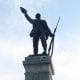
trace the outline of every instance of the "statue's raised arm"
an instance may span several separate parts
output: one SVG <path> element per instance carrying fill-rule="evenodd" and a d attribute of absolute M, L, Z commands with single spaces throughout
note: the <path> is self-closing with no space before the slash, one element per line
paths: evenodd
<path fill-rule="evenodd" d="M 31 23 L 33 23 L 33 19 L 31 19 L 31 17 L 27 14 L 27 10 L 25 8 L 21 7 L 20 8 L 21 12 L 23 13 L 27 20 Z"/>

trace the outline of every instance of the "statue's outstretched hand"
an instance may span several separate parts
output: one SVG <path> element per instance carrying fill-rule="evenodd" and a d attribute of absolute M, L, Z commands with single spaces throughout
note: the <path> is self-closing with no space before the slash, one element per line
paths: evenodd
<path fill-rule="evenodd" d="M 55 37 L 55 34 L 52 34 L 49 36 L 54 37 Z"/>
<path fill-rule="evenodd" d="M 20 7 L 21 12 L 24 14 L 28 13 L 27 12 L 26 9 L 25 9 L 22 7 Z"/>

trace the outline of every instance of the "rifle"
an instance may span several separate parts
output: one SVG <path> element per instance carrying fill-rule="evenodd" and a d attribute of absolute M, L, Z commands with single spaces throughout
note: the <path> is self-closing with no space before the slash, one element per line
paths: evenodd
<path fill-rule="evenodd" d="M 58 21 L 53 33 L 54 36 L 53 36 L 49 46 L 48 52 L 48 56 L 49 54 L 50 56 L 51 58 L 53 54 L 54 43 L 54 39 L 57 28 L 60 20 L 60 16 L 58 20 Z M 50 51 L 52 47 L 52 49 L 51 56 L 50 53 Z"/>

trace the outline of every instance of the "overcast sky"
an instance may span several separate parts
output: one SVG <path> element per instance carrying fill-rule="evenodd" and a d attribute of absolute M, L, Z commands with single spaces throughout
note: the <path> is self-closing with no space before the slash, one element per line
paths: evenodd
<path fill-rule="evenodd" d="M 33 54 L 32 42 L 32 38 L 30 38 L 29 34 L 32 28 L 32 25 L 26 20 L 24 16 L 20 11 L 19 7 L 22 6 L 27 9 L 29 15 L 34 19 L 37 12 L 41 13 L 42 19 L 44 19 L 46 20 L 48 25 L 52 32 L 54 32 L 53 31 L 55 27 L 59 16 L 61 16 L 61 18 L 56 34 L 55 38 L 55 42 L 54 53 L 52 59 L 55 72 L 55 75 L 53 76 L 53 80 L 80 80 L 80 35 L 80 1 L 78 0 L 0 0 L 0 80 L 24 80 L 25 76 L 24 75 L 25 70 L 22 64 L 22 60 L 23 62 L 24 58 L 31 54 Z M 42 51 L 42 47 L 40 43 L 39 48 L 39 53 L 43 52 Z M 52 39 L 50 38 L 47 40 L 49 41 Z M 49 43 L 48 44 L 49 46 Z"/>

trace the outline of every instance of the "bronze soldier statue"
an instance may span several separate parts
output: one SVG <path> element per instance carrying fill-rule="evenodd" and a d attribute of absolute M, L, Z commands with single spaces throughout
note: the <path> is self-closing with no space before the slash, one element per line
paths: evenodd
<path fill-rule="evenodd" d="M 47 25 L 46 21 L 41 19 L 41 17 L 40 13 L 37 13 L 35 16 L 36 19 L 32 19 L 27 13 L 27 10 L 22 7 L 20 7 L 21 11 L 29 22 L 33 25 L 33 28 L 30 34 L 31 37 L 33 37 L 33 45 L 34 51 L 34 55 L 38 55 L 38 43 L 40 38 L 41 40 L 44 52 L 43 53 L 44 55 L 48 53 L 46 53 L 47 48 L 47 44 L 46 41 L 48 38 L 48 36 L 53 37 L 54 35 L 54 33 L 53 35 Z"/>

